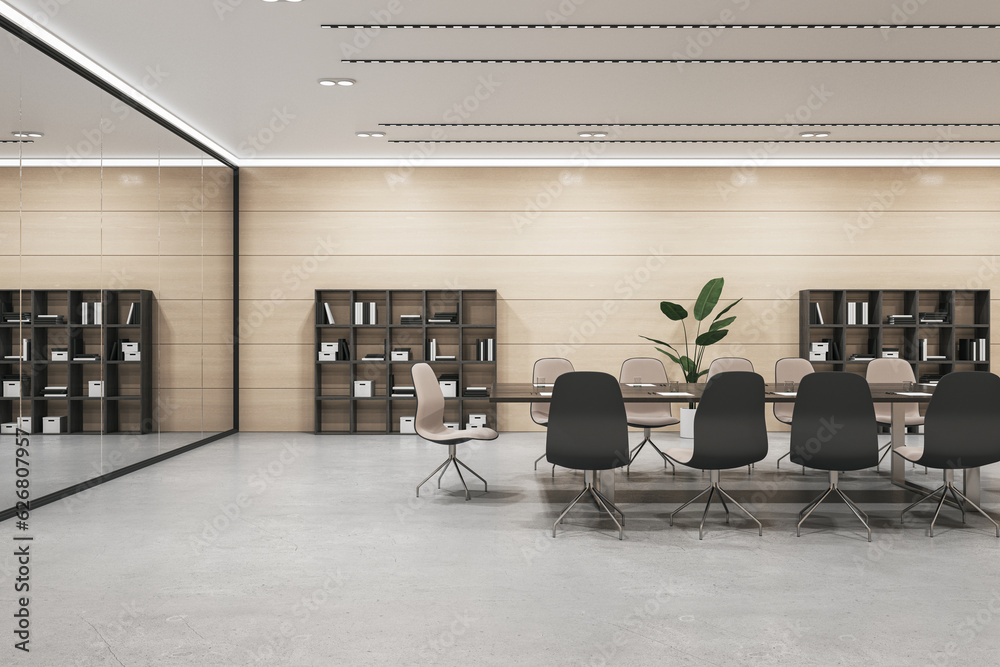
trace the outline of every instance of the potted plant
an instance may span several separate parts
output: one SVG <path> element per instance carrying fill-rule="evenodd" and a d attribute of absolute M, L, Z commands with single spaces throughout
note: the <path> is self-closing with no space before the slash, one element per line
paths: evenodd
<path fill-rule="evenodd" d="M 739 298 L 721 310 L 711 321 L 706 331 L 702 332 L 703 323 L 717 306 L 724 286 L 724 279 L 720 277 L 709 280 L 702 289 L 695 303 L 691 314 L 698 323 L 692 342 L 688 334 L 685 321 L 689 316 L 688 310 L 678 304 L 666 301 L 660 302 L 660 310 L 669 320 L 681 322 L 684 335 L 684 354 L 667 342 L 640 335 L 640 337 L 670 349 L 655 348 L 680 366 L 686 383 L 696 383 L 709 371 L 700 369 L 706 348 L 722 340 L 730 331 L 726 328 L 735 321 L 736 316 L 722 317 L 743 299 Z M 694 406 L 689 403 L 689 408 L 681 410 L 681 437 L 692 437 Z"/>

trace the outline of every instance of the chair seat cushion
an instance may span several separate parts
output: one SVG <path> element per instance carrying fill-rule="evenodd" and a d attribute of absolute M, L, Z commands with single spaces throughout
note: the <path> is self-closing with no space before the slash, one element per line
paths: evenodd
<path fill-rule="evenodd" d="M 917 462 L 923 456 L 924 448 L 921 446 L 904 446 L 894 450 L 897 453 L 904 458 L 912 462 Z"/>
<path fill-rule="evenodd" d="M 678 424 L 680 419 L 670 416 L 664 416 L 660 417 L 654 416 L 632 415 L 628 415 L 628 425 L 631 427 L 661 427 Z"/>
<path fill-rule="evenodd" d="M 692 460 L 694 452 L 694 449 L 682 448 L 671 448 L 664 453 L 670 458 L 679 463 L 684 464 Z"/>
<path fill-rule="evenodd" d="M 444 428 L 439 431 L 420 433 L 421 437 L 431 441 L 443 444 L 457 444 L 471 440 L 479 440 L 483 441 L 497 439 L 498 433 L 493 429 L 482 427 L 483 428 L 457 430 L 457 429 Z"/>

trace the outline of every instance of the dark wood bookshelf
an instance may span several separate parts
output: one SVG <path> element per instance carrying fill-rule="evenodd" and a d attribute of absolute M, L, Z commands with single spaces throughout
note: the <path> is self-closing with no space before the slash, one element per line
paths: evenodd
<path fill-rule="evenodd" d="M 415 363 L 427 361 L 439 377 L 443 373 L 457 376 L 457 396 L 446 398 L 445 421 L 465 425 L 470 414 L 486 414 L 488 427 L 497 428 L 496 407 L 485 397 L 464 397 L 466 387 L 474 386 L 491 387 L 496 381 L 497 290 L 324 290 L 315 290 L 315 347 L 313 353 L 315 372 L 315 392 L 314 431 L 318 434 L 377 433 L 400 433 L 400 417 L 414 417 L 416 401 L 412 396 L 392 396 L 392 386 L 413 386 L 410 370 Z M 340 338 L 347 341 L 351 359 L 318 360 L 323 343 L 337 344 Z M 355 303 L 376 303 L 376 324 L 355 322 Z M 493 361 L 477 361 L 476 339 L 493 338 Z M 454 360 L 428 360 L 429 339 L 437 339 L 441 354 L 456 356 Z M 373 381 L 373 397 L 355 397 L 354 382 Z M 454 323 L 429 323 L 428 319 L 443 312 L 456 312 L 458 321 Z M 411 356 L 407 361 L 391 361 L 391 352 L 396 348 L 408 348 Z M 385 360 L 363 362 L 358 355 L 385 353 Z M 420 315 L 421 323 L 400 323 L 401 315 Z M 327 321 L 326 304 L 334 317 L 334 325 Z"/>
<path fill-rule="evenodd" d="M 21 353 L 23 339 L 31 340 L 31 355 L 29 360 L 0 358 L 0 374 L 6 378 L 26 377 L 20 397 L 0 397 L 0 423 L 12 423 L 20 417 L 31 419 L 31 433 L 42 433 L 44 417 L 65 417 L 64 434 L 145 434 L 155 430 L 153 415 L 153 296 L 150 290 L 15 290 L 0 290 L 0 311 L 5 314 L 31 312 L 30 322 L 0 323 L 0 357 Z M 109 353 L 124 340 L 139 344 L 140 360 L 109 359 Z M 102 310 L 101 324 L 83 324 L 83 305 L 100 302 Z M 67 396 L 44 396 L 45 386 L 67 386 Z M 103 381 L 102 397 L 89 397 L 90 381 Z M 135 324 L 126 323 L 132 303 L 139 303 L 139 321 Z M 52 360 L 53 349 L 66 349 L 68 360 Z M 62 322 L 37 321 L 38 315 L 61 315 Z M 100 360 L 74 360 L 74 354 L 100 354 Z"/>
<path fill-rule="evenodd" d="M 826 289 L 799 291 L 799 355 L 809 360 L 811 343 L 829 340 L 832 344 L 830 356 L 825 360 L 812 360 L 813 366 L 818 370 L 848 371 L 864 374 L 869 360 L 850 360 L 853 354 L 865 354 L 880 358 L 885 348 L 898 348 L 900 357 L 909 363 L 917 380 L 928 375 L 943 375 L 956 370 L 990 371 L 990 290 L 936 290 Z M 961 339 L 985 339 L 985 357 L 980 360 L 958 358 Z M 868 324 L 848 324 L 848 303 L 868 303 Z M 943 312 L 946 322 L 920 323 L 920 312 Z M 888 324 L 889 315 L 911 315 L 913 323 Z M 922 359 L 920 340 L 926 338 L 929 356 L 944 356 L 945 359 Z M 814 303 L 818 305 L 824 321 L 821 325 L 816 322 Z"/>

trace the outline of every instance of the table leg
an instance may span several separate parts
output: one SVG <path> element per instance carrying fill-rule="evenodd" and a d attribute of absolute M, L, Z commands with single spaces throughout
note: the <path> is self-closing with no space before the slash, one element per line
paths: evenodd
<path fill-rule="evenodd" d="M 905 416 L 906 404 L 901 402 L 891 403 L 891 449 L 895 450 L 905 445 Z M 906 468 L 906 460 L 890 451 L 890 458 L 891 480 L 894 485 L 906 486 L 905 472 Z"/>
<path fill-rule="evenodd" d="M 980 468 L 969 468 L 964 470 L 963 494 L 971 501 L 980 506 Z"/>

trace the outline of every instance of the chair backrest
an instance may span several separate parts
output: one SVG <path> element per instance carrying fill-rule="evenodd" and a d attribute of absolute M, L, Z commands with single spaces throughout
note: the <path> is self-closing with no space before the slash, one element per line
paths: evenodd
<path fill-rule="evenodd" d="M 536 361 L 533 368 L 532 382 L 538 382 L 540 378 L 544 378 L 546 384 L 552 384 L 561 375 L 575 370 L 571 362 L 563 358 L 543 358 Z M 546 425 L 549 417 L 550 403 L 530 403 L 530 417 L 536 424 Z"/>
<path fill-rule="evenodd" d="M 659 359 L 646 357 L 628 359 L 623 362 L 618 381 L 623 384 L 635 383 L 637 377 L 639 382 L 646 383 L 666 384 L 668 380 L 667 375 L 662 363 Z M 672 420 L 672 415 L 670 403 L 664 402 L 627 402 L 626 409 L 629 419 L 642 419 L 646 421 L 653 419 L 658 419 Z"/>
<path fill-rule="evenodd" d="M 412 366 L 411 373 L 417 400 L 416 413 L 414 423 L 417 434 L 427 439 L 432 440 L 445 429 L 444 420 L 445 400 L 437 378 L 432 368 L 427 363 L 419 363 Z"/>
<path fill-rule="evenodd" d="M 948 373 L 942 377 L 935 389 L 926 411 L 924 430 L 924 451 L 920 462 L 936 468 L 969 468 L 987 465 L 1000 461 L 1000 376 L 986 372 L 964 371 Z"/>
<path fill-rule="evenodd" d="M 904 383 L 915 382 L 914 374 L 909 362 L 903 359 L 893 358 L 879 358 L 868 362 L 865 378 L 869 384 L 892 383 Z M 879 423 L 886 424 L 891 423 L 891 403 L 880 403 L 875 405 L 876 418 Z M 905 414 L 908 421 L 919 419 L 919 403 L 907 403 Z"/>
<path fill-rule="evenodd" d="M 711 379 L 716 375 L 720 373 L 737 371 L 740 372 L 754 372 L 753 364 L 747 359 L 738 357 L 722 357 L 715 360 L 710 364 L 706 378 L 706 381 Z"/>
<path fill-rule="evenodd" d="M 604 470 L 624 466 L 629 462 L 629 443 L 624 403 L 618 381 L 606 372 L 566 372 L 556 379 L 553 391 L 546 443 L 546 459 L 553 464 L 573 469 L 588 470 Z"/>
<path fill-rule="evenodd" d="M 799 357 L 786 357 L 778 360 L 775 365 L 775 381 L 780 392 L 782 382 L 789 382 L 800 383 L 803 377 L 815 371 L 810 361 Z M 773 402 L 774 415 L 778 420 L 788 424 L 792 423 L 792 419 L 794 408 L 794 402 L 783 403 Z"/>
<path fill-rule="evenodd" d="M 766 456 L 768 445 L 765 418 L 765 382 L 759 374 L 743 371 L 723 372 L 710 379 L 706 385 L 695 415 L 693 453 L 689 466 L 703 469 L 718 470 L 733 468 L 751 464 L 761 460 Z"/>
<path fill-rule="evenodd" d="M 790 459 L 793 463 L 816 469 L 841 471 L 862 469 L 875 466 L 878 461 L 877 427 L 870 388 L 864 378 L 856 374 L 845 372 L 815 372 L 802 378 L 797 393 L 790 442 Z"/>

